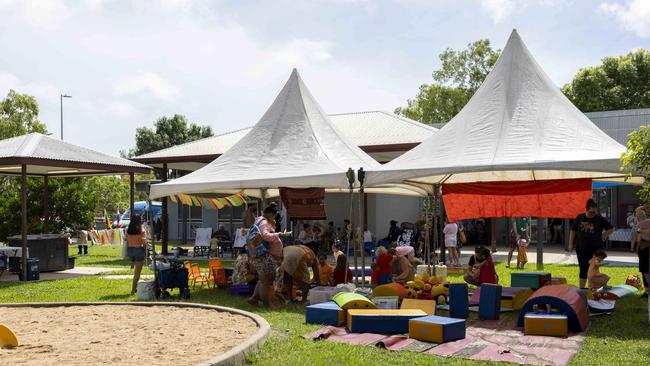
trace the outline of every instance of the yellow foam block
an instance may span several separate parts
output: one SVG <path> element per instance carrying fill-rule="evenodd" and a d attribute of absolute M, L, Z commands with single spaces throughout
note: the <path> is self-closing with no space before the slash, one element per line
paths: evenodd
<path fill-rule="evenodd" d="M 551 278 L 551 282 L 554 286 L 555 285 L 567 284 L 567 282 L 566 278 L 562 277 L 553 277 Z"/>
<path fill-rule="evenodd" d="M 524 320 L 524 333 L 527 335 L 538 335 L 547 336 L 568 337 L 568 319 L 566 315 L 554 314 L 544 314 L 526 313 Z"/>
<path fill-rule="evenodd" d="M 507 308 L 515 310 L 520 310 L 531 295 L 533 294 L 533 290 L 529 288 L 524 289 L 517 292 L 510 298 L 501 298 L 501 308 Z"/>
<path fill-rule="evenodd" d="M 412 299 L 408 298 L 403 300 L 400 309 L 418 309 L 424 311 L 428 315 L 435 315 L 436 305 L 436 301 L 434 300 Z"/>

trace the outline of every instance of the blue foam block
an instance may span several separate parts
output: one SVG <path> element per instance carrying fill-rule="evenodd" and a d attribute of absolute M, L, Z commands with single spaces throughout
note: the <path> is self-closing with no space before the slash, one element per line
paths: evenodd
<path fill-rule="evenodd" d="M 434 315 L 415 319 L 411 322 L 426 323 L 439 326 L 441 327 L 442 338 L 438 343 L 444 343 L 462 339 L 464 339 L 466 335 L 466 322 L 464 319 L 460 319 L 438 316 Z"/>
<path fill-rule="evenodd" d="M 480 288 L 479 315 L 479 319 L 490 320 L 494 320 L 499 319 L 501 304 L 502 287 L 500 285 L 488 284 L 483 284 Z"/>
<path fill-rule="evenodd" d="M 454 283 L 449 285 L 449 296 L 450 316 L 453 318 L 467 318 L 469 313 L 469 301 L 468 288 L 467 284 L 463 283 Z"/>
<path fill-rule="evenodd" d="M 311 324 L 323 324 L 337 326 L 345 325 L 345 311 L 333 301 L 330 301 L 322 303 L 306 306 L 306 323 Z"/>
<path fill-rule="evenodd" d="M 426 313 L 421 311 L 417 314 L 401 314 L 373 315 L 353 316 L 351 323 L 349 320 L 347 325 L 350 331 L 354 333 L 372 333 L 397 334 L 408 333 L 409 329 L 409 320 L 420 318 L 426 316 Z"/>

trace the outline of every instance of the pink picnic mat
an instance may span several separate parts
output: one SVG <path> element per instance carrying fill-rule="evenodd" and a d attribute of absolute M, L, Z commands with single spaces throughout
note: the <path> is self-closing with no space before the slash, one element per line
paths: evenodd
<path fill-rule="evenodd" d="M 405 335 L 389 335 L 369 333 L 349 333 L 345 327 L 339 327 L 327 326 L 302 337 L 311 340 L 326 339 L 330 341 L 358 345 L 366 345 L 381 347 L 393 351 L 412 351 L 441 356 L 460 357 L 476 360 L 495 361 L 506 361 L 520 364 L 541 365 L 567 365 L 571 359 L 579 350 L 585 339 L 586 332 L 571 335 L 567 338 L 561 338 L 541 336 L 524 336 L 522 330 L 516 326 L 517 321 L 516 317 L 502 316 L 500 320 L 482 321 L 476 319 L 474 314 L 467 322 L 466 339 L 438 345 L 434 343 L 424 342 L 409 338 Z"/>

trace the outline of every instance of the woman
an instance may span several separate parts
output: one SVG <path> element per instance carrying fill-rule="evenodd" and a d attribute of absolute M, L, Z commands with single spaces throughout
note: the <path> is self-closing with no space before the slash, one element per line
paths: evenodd
<path fill-rule="evenodd" d="M 311 282 L 309 270 L 311 268 L 314 278 L 314 283 L 320 283 L 320 277 L 319 264 L 313 251 L 305 245 L 294 245 L 283 248 L 283 257 L 281 266 L 281 270 L 284 271 L 284 284 L 290 298 L 292 290 L 295 284 L 302 291 L 302 303 L 307 301 Z"/>
<path fill-rule="evenodd" d="M 146 234 L 140 216 L 136 216 L 131 219 L 126 232 L 127 250 L 127 256 L 131 259 L 134 271 L 131 294 L 135 294 L 145 258 L 146 256 Z"/>
<path fill-rule="evenodd" d="M 454 222 L 448 222 L 445 226 L 443 230 L 444 236 L 445 246 L 448 250 L 452 266 L 461 267 L 459 260 L 459 256 L 457 247 L 458 225 Z"/>
<path fill-rule="evenodd" d="M 275 203 L 272 203 L 264 209 L 263 215 L 257 218 L 249 231 L 247 242 L 249 257 L 258 275 L 258 281 L 253 294 L 247 301 L 252 305 L 257 305 L 261 299 L 265 306 L 269 306 L 269 292 L 273 285 L 276 274 L 276 270 L 282 259 L 283 244 L 280 237 L 291 235 L 287 232 L 279 233 L 275 233 L 275 218 L 278 211 Z"/>
<path fill-rule="evenodd" d="M 470 262 L 468 268 L 468 272 L 464 278 L 467 283 L 479 286 L 485 283 L 498 284 L 498 277 L 491 256 L 490 249 L 483 247 L 477 247 L 475 250 L 475 255 L 470 258 Z"/>

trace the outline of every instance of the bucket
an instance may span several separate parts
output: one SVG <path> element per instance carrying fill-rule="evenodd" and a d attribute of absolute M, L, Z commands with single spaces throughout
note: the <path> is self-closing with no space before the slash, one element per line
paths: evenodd
<path fill-rule="evenodd" d="M 421 277 L 426 273 L 428 273 L 430 276 L 431 274 L 429 270 L 430 266 L 430 265 L 418 265 L 416 269 L 416 273 Z"/>
<path fill-rule="evenodd" d="M 140 281 L 137 286 L 136 299 L 138 301 L 155 301 L 155 294 L 156 286 L 154 281 Z"/>

